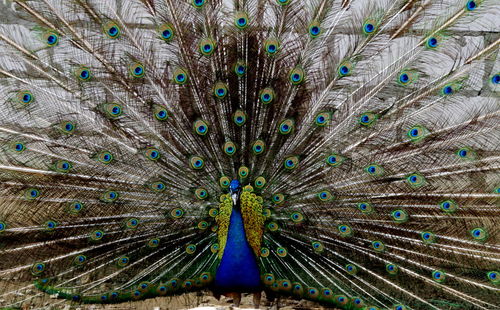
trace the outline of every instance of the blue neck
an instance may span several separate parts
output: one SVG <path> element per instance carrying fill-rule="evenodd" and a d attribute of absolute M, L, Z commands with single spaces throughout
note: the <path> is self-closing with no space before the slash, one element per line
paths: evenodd
<path fill-rule="evenodd" d="M 260 272 L 258 267 L 256 258 L 246 238 L 242 215 L 239 209 L 233 208 L 231 214 L 227 240 L 223 255 L 220 264 L 217 269 L 215 279 L 215 285 L 216 289 L 226 292 L 250 292 L 259 291 L 261 286 L 260 279 Z"/>

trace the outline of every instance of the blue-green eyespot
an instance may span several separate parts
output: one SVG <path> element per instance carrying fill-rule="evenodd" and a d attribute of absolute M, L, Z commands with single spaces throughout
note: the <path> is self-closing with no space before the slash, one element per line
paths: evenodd
<path fill-rule="evenodd" d="M 244 29 L 248 27 L 249 23 L 248 14 L 245 12 L 239 12 L 235 15 L 234 22 L 235 26 L 239 29 Z"/>
<path fill-rule="evenodd" d="M 265 142 L 262 140 L 257 140 L 253 143 L 252 147 L 252 151 L 255 155 L 259 155 L 263 153 L 265 149 Z"/>
<path fill-rule="evenodd" d="M 136 62 L 129 65 L 129 72 L 132 77 L 136 78 L 140 78 L 144 77 L 145 73 L 146 72 L 143 64 Z"/>
<path fill-rule="evenodd" d="M 167 42 L 169 42 L 174 38 L 175 32 L 172 25 L 168 24 L 163 24 L 159 26 L 157 31 L 161 39 Z"/>
<path fill-rule="evenodd" d="M 109 38 L 114 39 L 119 38 L 121 33 L 121 29 L 116 22 L 113 21 L 109 21 L 104 24 L 103 25 L 103 31 Z"/>
<path fill-rule="evenodd" d="M 309 25 L 308 31 L 311 38 L 315 38 L 319 36 L 320 35 L 322 30 L 319 23 L 320 22 L 314 21 Z"/>

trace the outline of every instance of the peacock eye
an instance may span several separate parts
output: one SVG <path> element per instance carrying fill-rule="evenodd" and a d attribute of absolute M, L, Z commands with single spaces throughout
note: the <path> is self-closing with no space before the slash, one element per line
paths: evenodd
<path fill-rule="evenodd" d="M 233 119 L 234 123 L 238 126 L 243 126 L 246 122 L 246 114 L 241 110 L 237 110 L 233 115 Z"/>
<path fill-rule="evenodd" d="M 202 200 L 207 198 L 208 197 L 208 193 L 206 189 L 202 188 L 199 188 L 195 190 L 195 194 L 196 198 Z M 215 208 L 214 210 L 216 210 Z"/>
<path fill-rule="evenodd" d="M 331 167 L 338 167 L 343 164 L 344 160 L 345 162 L 345 157 L 342 156 L 338 154 L 330 154 L 326 159 L 326 163 Z"/>
<path fill-rule="evenodd" d="M 312 245 L 314 251 L 319 253 L 324 251 L 324 247 L 322 243 L 318 241 L 314 241 L 313 240 Z"/>
<path fill-rule="evenodd" d="M 72 167 L 72 165 L 67 161 L 63 160 L 59 160 L 54 163 L 53 168 L 55 171 L 65 173 L 69 171 Z"/>
<path fill-rule="evenodd" d="M 270 231 L 274 231 L 273 232 L 278 230 L 279 228 L 278 224 L 275 222 L 270 222 L 267 226 L 267 227 Z"/>
<path fill-rule="evenodd" d="M 320 201 L 325 202 L 332 200 L 334 198 L 330 191 L 326 190 L 325 190 L 318 193 L 317 196 L 318 197 Z"/>
<path fill-rule="evenodd" d="M 231 180 L 226 176 L 222 176 L 219 180 L 219 185 L 223 188 L 228 188 L 230 184 Z"/>
<path fill-rule="evenodd" d="M 426 45 L 427 47 L 433 49 L 431 48 L 436 48 L 438 46 L 438 42 L 439 43 L 437 38 L 435 37 L 429 37 L 426 42 Z"/>
<path fill-rule="evenodd" d="M 257 140 L 253 143 L 252 147 L 252 151 L 255 155 L 259 155 L 263 153 L 265 149 L 265 144 L 263 140 Z"/>
<path fill-rule="evenodd" d="M 174 33 L 175 33 L 173 28 L 172 25 L 168 24 L 163 24 L 159 26 L 157 31 L 161 39 L 166 42 L 170 42 L 174 37 Z"/>
<path fill-rule="evenodd" d="M 203 168 L 205 164 L 205 163 L 204 159 L 198 156 L 192 156 L 189 161 L 191 169 L 199 170 Z"/>
<path fill-rule="evenodd" d="M 97 231 L 93 231 L 90 235 L 90 238 L 95 241 L 101 240 L 103 238 L 104 234 L 104 232 L 100 230 L 95 230 Z"/>
<path fill-rule="evenodd" d="M 354 63 L 349 60 L 345 60 L 341 62 L 337 68 L 337 74 L 339 78 L 342 78 L 351 75 L 352 71 L 354 67 Z"/>
<path fill-rule="evenodd" d="M 407 221 L 408 221 L 409 217 L 408 213 L 406 211 L 402 210 L 396 210 L 392 212 L 391 215 L 393 219 L 396 223 L 403 223 Z"/>
<path fill-rule="evenodd" d="M 296 67 L 290 71 L 289 75 L 289 79 L 292 84 L 295 85 L 302 84 L 300 83 L 304 82 L 305 76 L 305 71 L 300 67 Z"/>
<path fill-rule="evenodd" d="M 412 173 L 406 177 L 406 180 L 409 185 L 413 187 L 420 187 L 424 185 L 425 185 L 426 181 L 425 177 L 418 173 Z"/>
<path fill-rule="evenodd" d="M 40 197 L 40 192 L 38 189 L 34 188 L 29 188 L 24 191 L 24 198 L 28 200 L 34 200 Z"/>
<path fill-rule="evenodd" d="M 175 208 L 170 211 L 170 214 L 173 218 L 178 219 L 182 217 L 185 213 L 183 209 L 179 208 Z"/>
<path fill-rule="evenodd" d="M 352 236 L 353 232 L 352 227 L 346 224 L 342 224 L 337 227 L 340 235 L 343 237 L 348 237 Z"/>
<path fill-rule="evenodd" d="M 75 70 L 75 74 L 77 78 L 81 81 L 88 81 L 91 79 L 92 75 L 90 69 L 86 67 L 82 66 Z"/>
<path fill-rule="evenodd" d="M 445 273 L 444 272 L 439 270 L 436 270 L 432 272 L 432 279 L 437 282 L 444 282 L 446 277 Z"/>
<path fill-rule="evenodd" d="M 331 113 L 327 112 L 322 112 L 318 114 L 315 119 L 315 125 L 319 127 L 324 127 L 329 124 L 331 117 Z"/>
<path fill-rule="evenodd" d="M 359 202 L 361 203 L 357 203 L 357 208 L 364 214 L 370 214 L 374 212 L 374 209 L 371 203 L 367 202 Z"/>
<path fill-rule="evenodd" d="M 108 31 L 108 34 L 113 37 L 117 35 L 118 31 L 118 28 L 115 26 L 111 27 L 110 27 Z"/>
<path fill-rule="evenodd" d="M 376 164 L 372 164 L 365 167 L 364 170 L 366 172 L 370 175 L 373 176 L 381 176 L 384 174 L 384 170 L 380 165 Z"/>
<path fill-rule="evenodd" d="M 125 267 L 130 261 L 129 257 L 125 256 L 122 256 L 117 259 L 118 266 L 121 267 Z"/>
<path fill-rule="evenodd" d="M 27 90 L 22 90 L 24 91 L 19 91 L 17 92 L 15 97 L 14 100 L 15 101 L 21 105 L 19 106 L 26 107 L 28 106 L 35 101 L 35 97 L 32 92 Z"/>
<path fill-rule="evenodd" d="M 153 104 L 152 110 L 154 117 L 159 121 L 165 121 L 168 119 L 169 115 L 167 110 L 164 106 L 155 104 L 154 106 Z"/>
<path fill-rule="evenodd" d="M 447 213 L 452 213 L 456 211 L 458 207 L 457 203 L 455 201 L 451 200 L 445 200 L 440 203 L 439 206 L 441 210 Z"/>
<path fill-rule="evenodd" d="M 205 121 L 201 120 L 197 120 L 193 125 L 193 127 L 196 133 L 201 136 L 205 136 L 208 132 L 209 128 L 208 124 Z"/>
<path fill-rule="evenodd" d="M 14 142 L 12 143 L 11 144 L 11 148 L 14 152 L 19 153 L 21 153 L 25 151 L 26 149 L 26 147 L 24 143 L 20 142 Z"/>
<path fill-rule="evenodd" d="M 295 125 L 294 121 L 291 119 L 286 119 L 282 121 L 279 126 L 279 132 L 283 135 L 287 135 L 293 132 Z"/>
<path fill-rule="evenodd" d="M 260 189 L 264 187 L 266 183 L 266 179 L 264 177 L 260 176 L 255 179 L 254 184 L 256 188 Z"/>
<path fill-rule="evenodd" d="M 128 219 L 125 223 L 126 228 L 130 229 L 134 229 L 137 228 L 139 224 L 139 220 L 136 218 L 130 218 L 132 219 Z"/>
<path fill-rule="evenodd" d="M 215 41 L 209 38 L 207 38 L 202 40 L 201 40 L 199 44 L 199 49 L 202 55 L 206 56 L 210 56 L 214 53 L 215 49 Z"/>
<path fill-rule="evenodd" d="M 488 237 L 487 231 L 485 229 L 481 228 L 475 228 L 470 231 L 470 234 L 474 240 L 481 241 L 483 241 L 487 239 Z"/>
<path fill-rule="evenodd" d="M 123 114 L 123 108 L 121 104 L 115 103 L 105 103 L 101 105 L 101 110 L 107 118 L 112 120 L 117 119 Z"/>
<path fill-rule="evenodd" d="M 359 124 L 366 127 L 370 127 L 378 118 L 378 115 L 372 112 L 365 112 L 359 116 Z"/>
<path fill-rule="evenodd" d="M 278 4 L 285 6 L 285 5 L 289 4 L 291 0 L 276 0 Z"/>
<path fill-rule="evenodd" d="M 187 245 L 185 250 L 187 254 L 191 254 L 195 253 L 196 249 L 196 245 L 192 244 L 188 244 L 190 245 Z"/>
<path fill-rule="evenodd" d="M 84 205 L 82 202 L 78 201 L 72 201 L 74 202 L 70 202 L 67 206 L 67 209 L 66 209 L 69 213 L 73 214 L 77 214 L 84 209 Z"/>
<path fill-rule="evenodd" d="M 114 156 L 108 151 L 101 151 L 96 155 L 96 159 L 100 162 L 104 164 L 108 164 L 112 162 L 114 160 Z"/>
<path fill-rule="evenodd" d="M 466 9 L 469 11 L 472 11 L 476 9 L 478 5 L 477 2 L 478 1 L 470 0 L 469 0 L 466 5 Z"/>
<path fill-rule="evenodd" d="M 284 168 L 288 170 L 292 170 L 298 167 L 299 163 L 299 157 L 295 156 L 289 156 L 285 158 L 283 162 Z"/>
<path fill-rule="evenodd" d="M 59 124 L 59 126 L 60 130 L 64 133 L 66 134 L 70 134 L 74 132 L 76 127 L 75 123 L 67 121 L 64 121 Z"/>
<path fill-rule="evenodd" d="M 287 256 L 287 250 L 283 247 L 278 247 L 276 251 L 276 253 L 279 255 L 277 256 L 283 257 Z"/>
<path fill-rule="evenodd" d="M 109 21 L 104 24 L 103 25 L 103 29 L 104 33 L 109 37 L 107 38 L 115 39 L 119 37 L 120 37 L 121 31 L 121 30 L 117 23 L 113 21 Z"/>
<path fill-rule="evenodd" d="M 260 102 L 261 102 L 264 104 L 268 104 L 272 103 L 275 99 L 275 93 L 273 89 L 271 88 L 263 88 L 265 89 L 261 90 L 259 98 L 260 98 Z"/>
<path fill-rule="evenodd" d="M 303 221 L 304 219 L 303 215 L 302 214 L 298 212 L 295 212 L 291 214 L 291 218 L 294 223 L 299 223 Z"/>
<path fill-rule="evenodd" d="M 192 3 L 194 7 L 199 8 L 203 7 L 204 3 L 205 5 L 205 0 L 192 0 Z"/>
<path fill-rule="evenodd" d="M 309 34 L 311 38 L 315 38 L 319 36 L 321 32 L 321 30 L 320 26 L 318 22 L 314 21 L 309 26 Z"/>
<path fill-rule="evenodd" d="M 235 26 L 239 29 L 244 29 L 248 27 L 248 17 L 247 13 L 243 12 L 238 12 L 235 17 L 234 22 Z"/>
<path fill-rule="evenodd" d="M 491 271 L 487 273 L 487 277 L 493 284 L 497 284 L 500 283 L 500 279 L 499 275 L 497 271 Z"/>
<path fill-rule="evenodd" d="M 345 267 L 346 270 L 348 274 L 353 275 L 355 275 L 357 272 L 358 271 L 356 266 L 352 264 L 347 264 Z"/>
<path fill-rule="evenodd" d="M 375 28 L 375 26 L 371 23 L 368 22 L 364 24 L 363 29 L 366 34 L 368 34 L 374 32 Z"/>
<path fill-rule="evenodd" d="M 241 166 L 238 170 L 238 174 L 240 178 L 244 179 L 244 178 L 248 177 L 248 176 L 250 172 L 249 168 L 245 166 Z"/>
<path fill-rule="evenodd" d="M 359 298 L 354 298 L 353 301 L 354 304 L 358 306 L 363 304 L 363 301 Z"/>
<path fill-rule="evenodd" d="M 492 76 L 491 81 L 494 84 L 500 84 L 500 74 L 496 74 Z"/>
<path fill-rule="evenodd" d="M 436 238 L 435 234 L 432 234 L 434 233 L 427 231 L 425 231 L 420 234 L 422 240 L 425 244 L 429 244 L 434 242 Z"/>
<path fill-rule="evenodd" d="M 119 197 L 119 196 L 118 192 L 114 191 L 106 191 L 101 195 L 101 199 L 103 202 L 110 203 L 116 201 Z"/>
<path fill-rule="evenodd" d="M 33 263 L 31 270 L 33 275 L 38 275 L 42 274 L 45 270 L 45 264 L 43 263 L 35 263 L 34 265 Z"/>
<path fill-rule="evenodd" d="M 58 40 L 58 39 L 57 35 L 53 34 L 51 34 L 47 36 L 47 45 L 52 46 L 57 44 Z"/>
<path fill-rule="evenodd" d="M 277 54 L 279 50 L 279 41 L 276 40 L 271 38 L 264 41 L 264 48 L 266 52 L 269 56 L 273 56 Z"/>
<path fill-rule="evenodd" d="M 129 72 L 131 76 L 135 78 L 139 78 L 144 77 L 145 73 L 145 71 L 144 66 L 140 63 L 134 63 L 129 66 Z"/>
<path fill-rule="evenodd" d="M 175 83 L 179 85 L 185 85 L 188 81 L 189 77 L 188 73 L 185 69 L 181 68 L 178 68 L 173 71 L 173 75 L 172 76 Z"/>
<path fill-rule="evenodd" d="M 429 132 L 425 127 L 418 125 L 412 127 L 408 130 L 407 135 L 412 142 L 418 142 L 422 140 L 428 135 L 429 135 Z"/>
<path fill-rule="evenodd" d="M 372 248 L 377 252 L 384 252 L 385 250 L 385 245 L 382 241 L 376 240 L 372 242 Z"/>
<path fill-rule="evenodd" d="M 236 71 L 239 75 L 243 75 L 244 74 L 246 69 L 245 67 L 240 65 L 240 66 L 237 67 Z"/>
<path fill-rule="evenodd" d="M 398 78 L 398 84 L 402 86 L 406 86 L 410 85 L 415 82 L 416 78 L 417 80 L 418 74 L 415 72 L 410 70 L 406 70 L 402 72 L 401 72 Z"/>
<path fill-rule="evenodd" d="M 155 248 L 159 246 L 160 242 L 161 241 L 157 238 L 152 238 L 154 239 L 149 240 L 147 245 L 151 248 Z"/>
<path fill-rule="evenodd" d="M 214 87 L 214 93 L 215 97 L 219 99 L 223 99 L 227 95 L 228 91 L 227 85 L 226 84 L 221 82 L 217 82 Z"/>
<path fill-rule="evenodd" d="M 150 160 L 155 161 L 159 159 L 160 159 L 161 155 L 159 150 L 155 148 L 151 147 L 147 148 L 146 148 L 143 153 L 146 158 Z"/>

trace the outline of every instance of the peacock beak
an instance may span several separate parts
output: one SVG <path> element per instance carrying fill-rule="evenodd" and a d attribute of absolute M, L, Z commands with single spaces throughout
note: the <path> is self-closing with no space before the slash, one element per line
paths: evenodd
<path fill-rule="evenodd" d="M 241 188 L 241 183 L 236 179 L 234 180 L 232 180 L 229 187 L 229 192 L 230 192 L 233 203 L 233 206 L 237 206 L 239 201 L 239 198 L 242 187 Z"/>
<path fill-rule="evenodd" d="M 231 195 L 231 197 L 233 202 L 233 206 L 236 206 L 238 202 L 239 198 L 239 193 L 237 192 L 233 192 Z"/>

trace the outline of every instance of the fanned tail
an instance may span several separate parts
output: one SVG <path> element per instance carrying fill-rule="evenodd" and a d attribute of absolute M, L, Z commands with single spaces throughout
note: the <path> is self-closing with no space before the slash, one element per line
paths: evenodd
<path fill-rule="evenodd" d="M 207 289 L 217 291 L 214 280 L 228 237 L 231 198 L 226 194 L 232 178 L 243 182 L 242 217 L 247 240 L 256 255 L 264 289 L 269 293 L 303 298 L 346 309 L 498 309 L 500 155 L 498 45 L 498 4 L 493 0 L 471 1 L 423 1 L 269 0 L 109 1 L 15 0 L 12 13 L 20 22 L 0 26 L 0 93 L 0 196 L 0 306 L 10 307 L 37 302 L 46 293 L 74 302 L 95 303 L 121 302 Z"/>

